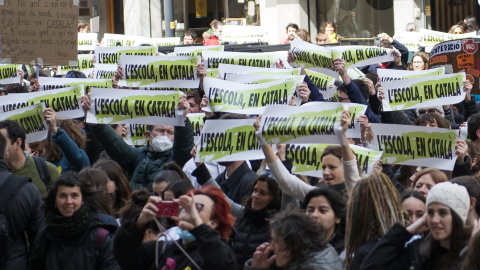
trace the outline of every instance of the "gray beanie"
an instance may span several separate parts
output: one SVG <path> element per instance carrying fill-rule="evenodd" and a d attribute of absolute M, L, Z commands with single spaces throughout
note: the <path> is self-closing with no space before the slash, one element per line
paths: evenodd
<path fill-rule="evenodd" d="M 470 197 L 465 187 L 454 183 L 448 182 L 443 182 L 437 184 L 432 187 L 428 193 L 426 203 L 426 208 L 432 203 L 440 203 L 445 205 L 452 209 L 462 220 L 465 225 L 468 213 L 470 204 Z"/>

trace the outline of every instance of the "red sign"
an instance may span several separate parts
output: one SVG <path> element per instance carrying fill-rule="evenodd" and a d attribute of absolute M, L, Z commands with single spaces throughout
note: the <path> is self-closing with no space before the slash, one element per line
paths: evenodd
<path fill-rule="evenodd" d="M 464 40 L 463 45 L 463 49 L 466 53 L 470 54 L 474 54 L 477 51 L 478 47 L 476 43 L 474 43 L 472 39 L 467 39 L 469 40 Z"/>

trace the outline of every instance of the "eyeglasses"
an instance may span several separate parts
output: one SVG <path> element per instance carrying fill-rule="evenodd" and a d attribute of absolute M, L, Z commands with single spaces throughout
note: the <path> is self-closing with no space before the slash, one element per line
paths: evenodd
<path fill-rule="evenodd" d="M 421 109 L 418 111 L 420 115 L 421 114 L 425 114 L 426 112 L 430 113 L 434 113 L 439 111 L 438 110 L 434 108 L 431 108 L 427 110 Z"/>
<path fill-rule="evenodd" d="M 197 213 L 200 213 L 204 207 L 204 204 L 200 203 L 195 203 L 195 207 L 197 211 Z M 186 210 L 182 207 L 180 207 L 180 211 L 184 211 Z"/>

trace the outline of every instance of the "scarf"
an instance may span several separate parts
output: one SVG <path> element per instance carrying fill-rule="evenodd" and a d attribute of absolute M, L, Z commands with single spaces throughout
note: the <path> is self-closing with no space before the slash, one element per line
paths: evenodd
<path fill-rule="evenodd" d="M 52 210 L 47 211 L 46 216 L 46 229 L 40 237 L 37 244 L 34 247 L 32 251 L 31 264 L 34 267 L 31 269 L 44 269 L 47 250 L 48 250 L 48 246 L 47 235 L 52 234 L 55 236 L 69 241 L 77 239 L 83 235 L 93 218 L 93 212 L 83 203 L 82 206 L 70 217 L 63 216 L 56 208 Z"/>
<path fill-rule="evenodd" d="M 48 211 L 46 215 L 46 220 L 47 230 L 57 236 L 62 238 L 66 238 L 70 239 L 75 238 L 85 233 L 86 228 L 90 223 L 92 219 L 92 212 L 83 204 L 71 217 L 65 217 L 59 213 L 58 209 L 55 209 L 55 211 Z"/>

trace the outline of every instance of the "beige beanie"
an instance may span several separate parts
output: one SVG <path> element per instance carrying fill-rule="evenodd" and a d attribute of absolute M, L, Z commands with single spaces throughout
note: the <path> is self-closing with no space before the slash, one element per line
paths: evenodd
<path fill-rule="evenodd" d="M 465 225 L 465 221 L 466 222 L 470 204 L 470 197 L 465 187 L 454 183 L 448 182 L 444 182 L 436 184 L 432 187 L 428 193 L 426 203 L 426 208 L 432 203 L 440 203 L 445 205 L 452 209 L 462 220 Z"/>

